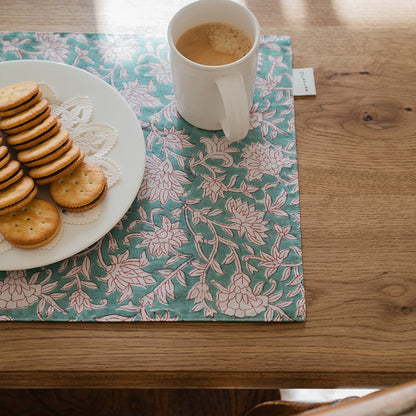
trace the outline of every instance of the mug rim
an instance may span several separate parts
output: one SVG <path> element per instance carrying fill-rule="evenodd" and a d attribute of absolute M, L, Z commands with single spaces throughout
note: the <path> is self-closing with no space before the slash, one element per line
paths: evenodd
<path fill-rule="evenodd" d="M 232 0 L 197 0 L 181 8 L 174 14 L 169 23 L 167 32 L 168 42 L 171 50 L 178 56 L 190 65 L 202 70 L 212 71 L 231 68 L 250 58 L 250 57 L 258 48 L 261 36 L 259 23 L 254 13 L 246 7 Z M 237 60 L 227 64 L 219 65 L 208 65 L 200 64 L 189 59 L 179 52 L 173 40 L 172 29 L 175 19 L 187 9 L 196 6 L 200 3 L 207 3 L 211 4 L 215 2 L 220 3 L 230 3 L 244 11 L 251 19 L 254 24 L 255 31 L 254 36 L 253 44 L 250 50 L 242 57 Z M 225 21 L 224 23 L 230 23 Z"/>

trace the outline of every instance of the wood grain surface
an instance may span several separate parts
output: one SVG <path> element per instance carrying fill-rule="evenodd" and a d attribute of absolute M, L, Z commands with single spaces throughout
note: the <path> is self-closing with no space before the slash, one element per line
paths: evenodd
<path fill-rule="evenodd" d="M 297 98 L 295 102 L 304 273 L 307 301 L 307 322 L 302 324 L 230 323 L 0 323 L 0 387 L 86 387 L 90 388 L 191 387 L 293 387 L 388 386 L 416 378 L 416 11 L 416 2 L 404 0 L 240 0 L 257 15 L 263 34 L 284 34 L 292 37 L 295 67 L 314 67 L 318 96 L 310 98 Z M 63 31 L 164 34 L 169 20 L 175 11 L 189 1 L 177 0 L 76 0 L 0 0 L 1 31 Z"/>

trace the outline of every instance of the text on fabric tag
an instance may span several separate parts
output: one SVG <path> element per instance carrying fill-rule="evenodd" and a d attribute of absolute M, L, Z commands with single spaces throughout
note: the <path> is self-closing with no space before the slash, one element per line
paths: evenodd
<path fill-rule="evenodd" d="M 316 90 L 314 76 L 313 68 L 301 68 L 295 69 L 294 67 L 293 72 L 293 95 L 297 96 L 316 95 Z"/>

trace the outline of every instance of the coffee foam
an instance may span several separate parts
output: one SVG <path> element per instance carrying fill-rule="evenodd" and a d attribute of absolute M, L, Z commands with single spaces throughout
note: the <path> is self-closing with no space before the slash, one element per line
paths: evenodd
<path fill-rule="evenodd" d="M 250 51 L 252 44 L 244 32 L 229 24 L 223 23 L 216 23 L 214 24 L 210 24 L 209 39 L 213 49 L 218 52 L 235 56 L 238 60 Z"/>

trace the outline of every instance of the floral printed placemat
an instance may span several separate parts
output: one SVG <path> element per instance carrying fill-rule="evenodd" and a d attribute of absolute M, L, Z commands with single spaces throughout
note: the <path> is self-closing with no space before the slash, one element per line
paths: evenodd
<path fill-rule="evenodd" d="M 256 90 L 251 113 L 249 135 L 240 142 L 228 143 L 221 131 L 209 132 L 192 127 L 177 114 L 173 95 L 166 40 L 144 36 L 67 33 L 22 33 L 0 32 L 0 61 L 26 59 L 57 61 L 85 69 L 115 87 L 137 113 L 145 136 L 147 156 L 145 177 L 136 199 L 122 220 L 104 237 L 86 250 L 61 262 L 30 270 L 0 271 L 0 320 L 49 321 L 260 321 L 289 322 L 305 320 L 305 297 L 303 281 L 296 146 L 292 89 L 292 51 L 290 37 L 264 36 L 261 42 Z"/>

